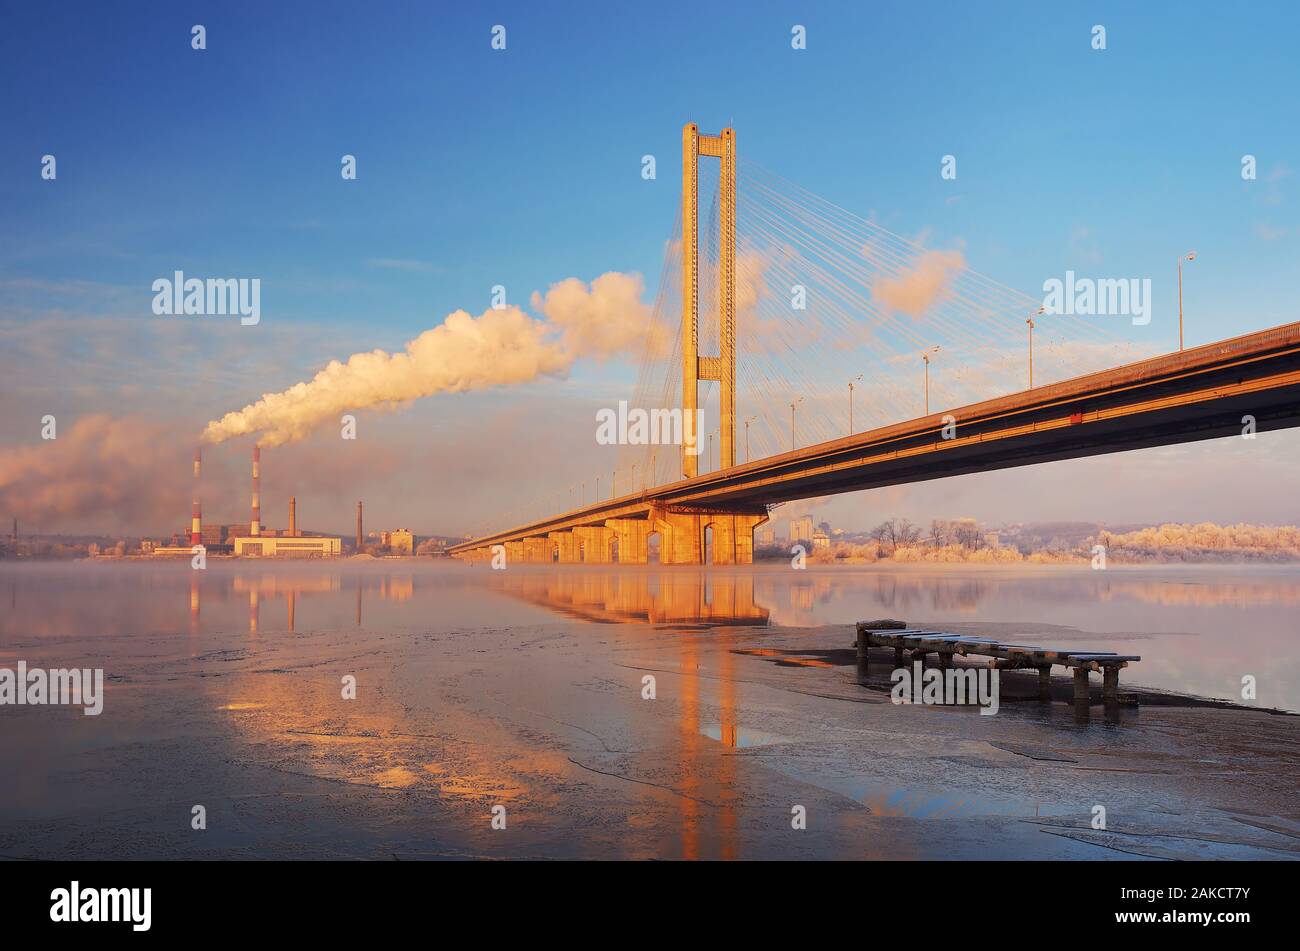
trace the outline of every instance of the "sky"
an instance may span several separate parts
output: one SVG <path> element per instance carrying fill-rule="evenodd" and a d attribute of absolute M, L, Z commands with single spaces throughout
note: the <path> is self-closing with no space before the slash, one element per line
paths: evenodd
<path fill-rule="evenodd" d="M 539 318 L 530 296 L 568 279 L 639 273 L 652 296 L 679 201 L 681 124 L 736 128 L 741 155 L 899 234 L 962 250 L 969 267 L 1030 295 L 1064 272 L 1153 279 L 1153 322 L 1123 332 L 1156 349 L 1176 346 L 1176 259 L 1195 248 L 1184 275 L 1187 343 L 1203 343 L 1297 319 L 1290 292 L 1300 275 L 1300 222 L 1296 214 L 1300 11 L 1293 3 L 1213 4 L 712 3 L 633 5 L 548 3 L 4 3 L 0 43 L 0 403 L 0 509 L 18 509 L 33 531 L 179 531 L 188 524 L 188 454 L 208 423 L 359 352 L 399 349 L 457 310 L 483 314 L 500 284 L 511 304 Z M 264 519 L 273 526 L 292 492 L 306 528 L 347 531 L 355 498 L 364 498 L 372 525 L 457 535 L 497 526 L 517 506 L 521 470 L 546 494 L 609 465 L 592 438 L 594 410 L 630 395 L 638 359 L 587 347 L 567 354 L 562 372 L 358 413 L 359 439 L 342 444 L 333 428 L 264 454 Z M 1300 437 L 1283 433 L 951 479 L 807 504 L 834 524 L 863 529 L 889 515 L 1017 520 L 1297 522 L 1300 504 L 1292 490 Z M 174 273 L 261 279 L 261 322 L 154 315 L 152 283 Z M 205 521 L 247 519 L 247 436 L 206 449 Z M 357 179 L 341 179 L 341 155 L 356 156 Z M 957 179 L 939 177 L 940 158 L 957 157 Z M 41 440 L 44 416 L 57 418 L 59 439 Z M 206 50 L 191 48 L 192 25 L 206 27 Z M 506 27 L 506 50 L 491 49 L 493 25 Z M 42 179 L 42 156 L 56 156 L 57 178 Z M 806 27 L 806 49 L 791 49 L 793 25 Z M 655 180 L 641 177 L 645 154 L 659 161 Z M 1255 156 L 1256 179 L 1242 179 L 1245 155 Z M 1106 49 L 1093 49 L 1094 26 L 1105 26 Z"/>

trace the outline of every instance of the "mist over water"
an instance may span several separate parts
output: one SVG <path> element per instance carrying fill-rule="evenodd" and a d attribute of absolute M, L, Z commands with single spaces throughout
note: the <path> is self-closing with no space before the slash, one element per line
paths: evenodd
<path fill-rule="evenodd" d="M 242 633 L 256 637 L 309 632 L 420 633 L 527 627 L 566 619 L 579 628 L 608 624 L 697 624 L 816 628 L 887 616 L 929 626 L 1015 625 L 1016 641 L 1140 654 L 1144 659 L 1124 672 L 1124 683 L 1266 707 L 1300 711 L 1300 664 L 1294 619 L 1300 606 L 1300 579 L 1292 566 L 1188 566 L 1114 567 L 1102 572 L 1073 567 L 811 567 L 801 572 L 774 565 L 729 569 L 520 565 L 501 571 L 455 563 L 406 560 L 376 563 L 210 562 L 207 571 L 192 571 L 187 563 L 70 562 L 0 565 L 0 663 L 48 639 L 113 637 L 106 666 L 133 635 Z M 1255 701 L 1241 699 L 1241 679 L 1255 675 L 1260 689 Z"/>

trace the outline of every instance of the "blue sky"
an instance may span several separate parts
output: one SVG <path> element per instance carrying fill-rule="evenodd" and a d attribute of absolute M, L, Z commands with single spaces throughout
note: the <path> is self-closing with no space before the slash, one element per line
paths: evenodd
<path fill-rule="evenodd" d="M 589 280 L 608 270 L 641 272 L 653 288 L 679 197 L 680 126 L 690 118 L 709 131 L 734 123 L 743 154 L 840 205 L 937 246 L 961 245 L 971 267 L 1030 294 L 1063 271 L 1154 279 L 1153 341 L 1174 339 L 1174 260 L 1191 247 L 1199 253 L 1186 275 L 1189 344 L 1296 319 L 1290 293 L 1300 277 L 1300 221 L 1296 215 L 1300 10 L 1295 4 L 813 3 L 678 4 L 186 3 L 5 3 L 0 43 L 0 207 L 0 320 L 44 322 L 47 395 L 33 382 L 6 398 L 52 402 L 73 415 L 112 399 L 157 411 L 159 398 L 203 423 L 203 399 L 139 390 L 68 398 L 55 339 L 88 318 L 151 322 L 149 283 L 173 270 L 262 277 L 265 335 L 225 331 L 208 371 L 247 364 L 261 377 L 223 393 L 207 413 L 291 384 L 327 358 L 373 347 L 396 348 L 458 307 L 479 313 L 497 283 L 516 301 L 570 275 Z M 581 368 L 572 387 L 631 378 L 618 366 Z M 9 419 L 0 425 L 0 446 L 31 442 L 30 426 Z M 484 393 L 474 405 L 486 414 L 503 411 L 505 396 Z M 42 154 L 58 157 L 57 183 L 39 179 Z M 939 179 L 941 155 L 957 155 L 958 181 Z M 342 154 L 357 155 L 358 181 L 340 181 Z M 790 26 L 807 25 L 808 50 L 790 50 Z M 190 49 L 191 24 L 207 26 L 207 50 Z M 658 156 L 658 180 L 640 178 L 640 157 Z M 1242 155 L 1258 157 L 1258 181 L 1241 180 Z M 508 50 L 490 50 L 490 28 L 507 26 Z M 1089 46 L 1094 23 L 1107 27 L 1106 51 Z M 297 344 L 273 335 L 301 328 Z"/>

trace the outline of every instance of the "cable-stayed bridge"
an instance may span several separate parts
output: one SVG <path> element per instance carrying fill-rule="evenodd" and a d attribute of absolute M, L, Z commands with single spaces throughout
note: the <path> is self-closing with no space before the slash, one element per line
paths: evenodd
<path fill-rule="evenodd" d="M 934 251 L 832 204 L 753 164 L 738 162 L 734 130 L 705 136 L 692 124 L 683 128 L 683 210 L 667 249 L 658 291 L 648 321 L 633 408 L 673 413 L 684 422 L 679 446 L 640 441 L 622 446 L 603 493 L 597 479 L 542 497 L 494 530 L 452 549 L 457 555 L 487 559 L 499 544 L 510 561 L 645 563 L 655 538 L 664 564 L 749 563 L 754 529 L 781 502 L 956 475 L 1300 425 L 1300 323 L 1157 356 L 1122 336 L 1125 328 L 1150 320 L 1149 282 L 1097 282 L 1093 296 L 1069 296 L 1069 313 L 1042 313 L 1041 302 L 970 270 L 959 250 Z M 713 193 L 706 212 L 699 196 Z"/>

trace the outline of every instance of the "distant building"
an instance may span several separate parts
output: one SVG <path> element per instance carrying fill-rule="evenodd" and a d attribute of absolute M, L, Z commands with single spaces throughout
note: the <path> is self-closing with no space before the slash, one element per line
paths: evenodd
<path fill-rule="evenodd" d="M 413 533 L 406 529 L 399 529 L 391 531 L 381 532 L 381 544 L 395 554 L 414 554 L 415 545 Z"/>
<path fill-rule="evenodd" d="M 755 543 L 764 546 L 771 546 L 775 544 L 775 529 L 770 524 L 758 528 L 755 533 Z"/>
<path fill-rule="evenodd" d="M 337 537 L 300 536 L 296 537 L 280 536 L 259 536 L 253 537 L 241 537 L 233 539 L 235 556 L 298 558 L 318 558 L 335 557 L 341 555 L 341 539 Z"/>
<path fill-rule="evenodd" d="M 201 528 L 201 541 L 204 546 L 216 546 L 220 545 L 224 542 L 226 537 L 224 527 L 219 524 L 204 524 Z"/>
<path fill-rule="evenodd" d="M 806 516 L 801 519 L 790 519 L 789 540 L 791 543 L 800 542 L 811 542 L 814 534 L 813 522 L 811 516 Z"/>
<path fill-rule="evenodd" d="M 998 531 L 994 530 L 985 533 L 983 537 L 986 545 L 991 548 L 995 549 L 1000 548 L 1000 535 Z"/>
<path fill-rule="evenodd" d="M 813 549 L 825 549 L 830 547 L 830 538 L 824 531 L 817 531 L 812 536 Z"/>

